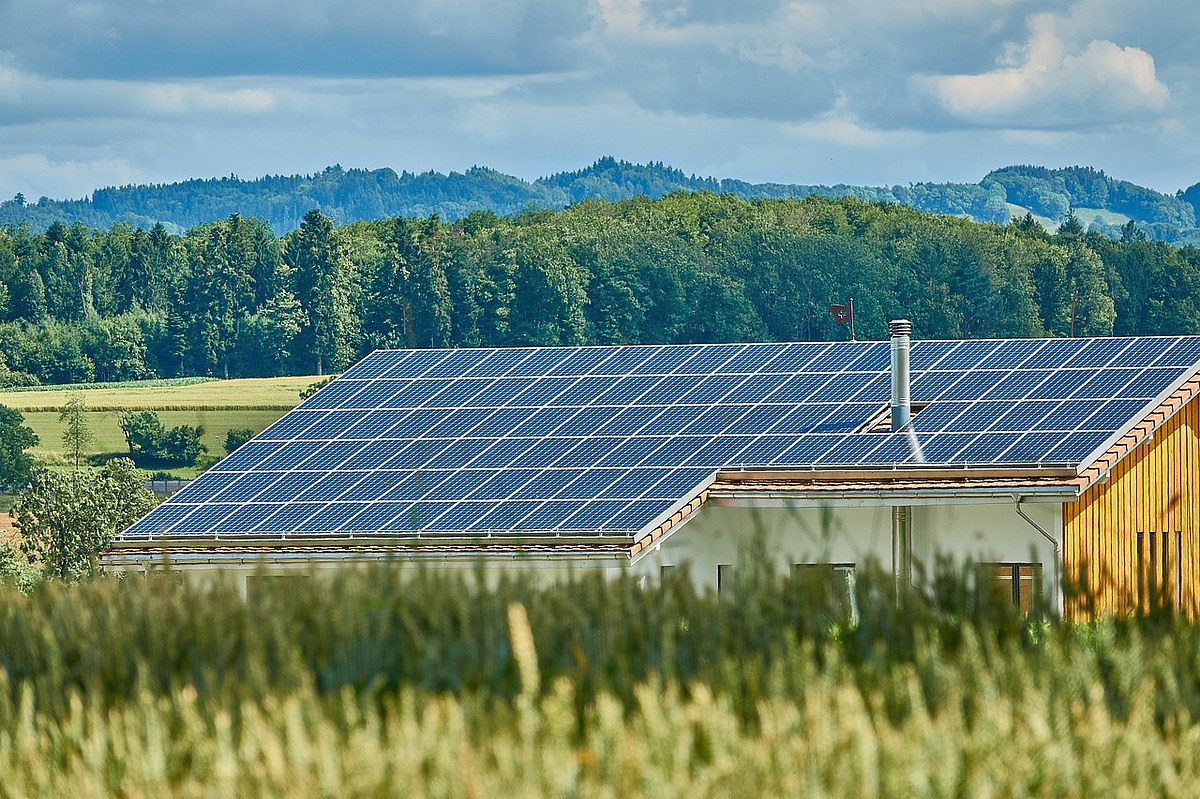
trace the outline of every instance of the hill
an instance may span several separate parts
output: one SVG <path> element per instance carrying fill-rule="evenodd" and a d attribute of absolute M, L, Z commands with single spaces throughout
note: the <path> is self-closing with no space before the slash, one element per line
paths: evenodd
<path fill-rule="evenodd" d="M 249 180 L 234 176 L 152 185 L 134 185 L 97 189 L 89 199 L 27 202 L 21 195 L 0 204 L 0 224 L 29 224 L 34 230 L 43 231 L 54 221 L 108 228 L 119 221 L 142 229 L 161 223 L 174 233 L 235 214 L 265 219 L 278 235 L 297 228 L 308 210 L 316 208 L 340 223 L 399 216 L 424 218 L 434 214 L 449 222 L 479 210 L 508 216 L 530 209 L 558 209 L 591 197 L 613 201 L 639 195 L 658 198 L 675 191 L 707 191 L 733 194 L 746 199 L 800 198 L 813 195 L 834 199 L 850 196 L 869 201 L 899 203 L 927 212 L 964 216 L 978 222 L 1001 222 L 1028 212 L 1057 222 L 1071 207 L 1104 211 L 1096 228 L 1111 236 L 1119 235 L 1120 222 L 1132 220 L 1153 238 L 1173 242 L 1200 241 L 1196 225 L 1200 183 L 1172 197 L 1113 177 L 1090 167 L 1049 168 L 1017 165 L 993 171 L 977 184 L 921 183 L 888 187 L 759 183 L 690 175 L 661 163 L 636 164 L 605 157 L 584 169 L 556 174 L 531 182 L 480 166 L 450 174 L 397 172 L 389 168 L 370 170 L 332 166 L 312 175 L 270 176 Z M 1095 214 L 1080 218 L 1091 223 Z"/>

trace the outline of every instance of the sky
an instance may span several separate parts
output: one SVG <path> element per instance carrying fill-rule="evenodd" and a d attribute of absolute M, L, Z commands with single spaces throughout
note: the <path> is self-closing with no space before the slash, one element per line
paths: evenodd
<path fill-rule="evenodd" d="M 0 198 L 79 198 L 102 186 L 170 182 L 196 177 L 313 173 L 330 166 L 449 172 L 480 165 L 528 179 L 584 167 L 604 155 L 637 162 L 658 161 L 698 175 L 763 182 L 888 185 L 921 182 L 977 182 L 991 169 L 1014 164 L 1087 165 L 1170 194 L 1200 181 L 1200 2 L 1192 0 L 643 0 L 349 0 L 0 0 Z"/>

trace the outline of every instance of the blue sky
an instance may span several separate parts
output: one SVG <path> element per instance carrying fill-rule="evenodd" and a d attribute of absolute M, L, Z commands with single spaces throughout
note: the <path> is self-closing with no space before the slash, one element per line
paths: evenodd
<path fill-rule="evenodd" d="M 0 197 L 82 197 L 99 186 L 238 174 L 243 177 L 314 172 L 327 165 L 443 172 L 482 164 L 529 179 L 586 165 L 604 154 L 636 161 L 660 161 L 697 174 L 777 182 L 881 184 L 978 180 L 992 168 L 1018 163 L 1096 166 L 1112 175 L 1172 193 L 1200 181 L 1200 3 L 1190 0 L 819 0 L 792 2 L 773 0 L 406 0 L 196 0 L 186 3 L 157 0 L 0 0 Z"/>

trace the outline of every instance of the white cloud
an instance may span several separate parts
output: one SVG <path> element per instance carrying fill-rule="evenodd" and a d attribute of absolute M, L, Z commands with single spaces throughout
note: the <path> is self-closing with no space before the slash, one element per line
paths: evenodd
<path fill-rule="evenodd" d="M 1143 50 L 1096 38 L 1081 47 L 1063 39 L 1056 30 L 1055 17 L 1038 15 L 1030 19 L 1030 35 L 1025 45 L 1008 47 L 999 61 L 999 68 L 982 74 L 918 77 L 914 82 L 932 92 L 945 110 L 957 119 L 972 125 L 1007 128 L 1046 129 L 1103 126 L 1140 120 L 1163 111 L 1170 97 L 1170 89 L 1157 78 L 1153 56 Z"/>
<path fill-rule="evenodd" d="M 144 108 L 148 111 L 175 115 L 214 112 L 228 112 L 240 114 L 255 114 L 273 110 L 276 100 L 270 92 L 256 88 L 247 88 L 228 90 L 218 90 L 203 85 L 172 83 L 156 83 L 138 87 L 135 93 L 140 97 Z"/>
<path fill-rule="evenodd" d="M 93 188 L 112 185 L 125 185 L 144 178 L 126 159 L 104 158 L 92 161 L 52 161 L 40 153 L 26 153 L 9 157 L 0 158 L 0 175 L 4 176 L 3 183 L 13 191 L 7 196 L 12 196 L 23 187 L 38 186 L 38 196 L 28 195 L 25 200 L 33 202 L 43 195 L 54 198 L 79 198 L 89 195 Z"/>

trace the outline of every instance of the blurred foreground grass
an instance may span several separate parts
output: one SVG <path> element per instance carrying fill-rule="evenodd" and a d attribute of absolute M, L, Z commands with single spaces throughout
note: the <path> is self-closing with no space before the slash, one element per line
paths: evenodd
<path fill-rule="evenodd" d="M 0 795 L 590 796 L 779 795 L 827 796 L 1194 795 L 1200 768 L 1200 627 L 1167 615 L 1084 623 L 1030 622 L 993 598 L 976 596 L 960 575 L 944 569 L 897 608 L 889 579 L 868 569 L 858 580 L 858 619 L 852 624 L 824 606 L 822 586 L 747 574 L 728 595 L 697 594 L 683 577 L 653 587 L 583 575 L 571 584 L 542 588 L 519 581 L 381 569 L 335 576 L 261 580 L 244 600 L 231 585 L 193 588 L 172 576 L 42 586 L 28 597 L 0 588 Z"/>

